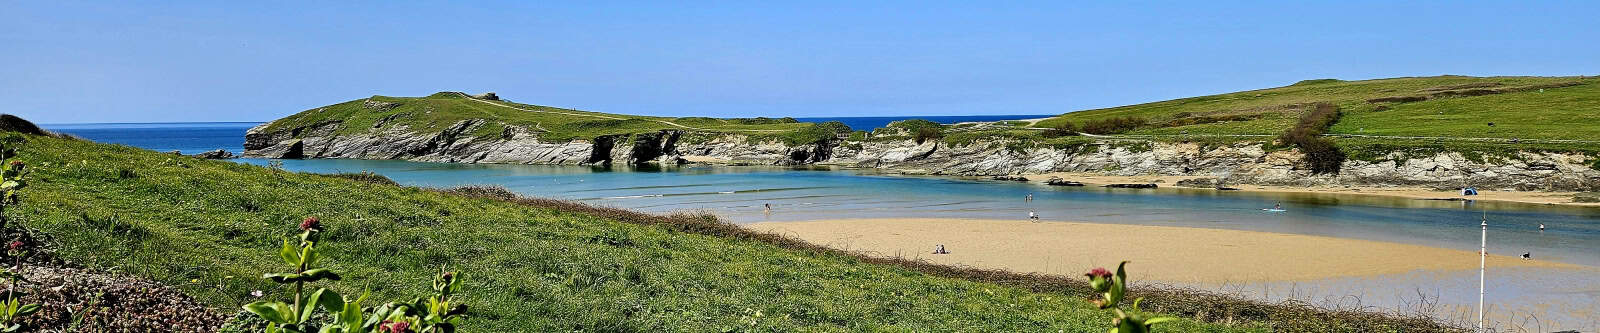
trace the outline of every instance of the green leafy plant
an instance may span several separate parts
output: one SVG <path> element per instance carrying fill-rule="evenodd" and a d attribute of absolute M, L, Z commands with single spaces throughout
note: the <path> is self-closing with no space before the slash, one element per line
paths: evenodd
<path fill-rule="evenodd" d="M 1116 333 L 1143 333 L 1152 332 L 1152 325 L 1177 319 L 1172 317 L 1151 317 L 1139 312 L 1139 304 L 1142 298 L 1135 299 L 1127 311 L 1123 310 L 1119 304 L 1126 295 L 1126 278 L 1125 267 L 1128 261 L 1124 261 L 1119 264 L 1115 275 L 1103 268 L 1096 268 L 1085 274 L 1089 279 L 1089 285 L 1102 297 L 1090 301 L 1100 309 L 1114 312 L 1113 326 L 1107 332 Z"/>
<path fill-rule="evenodd" d="M 378 328 L 377 332 L 392 333 L 416 332 L 421 333 L 452 333 L 457 331 L 457 327 L 467 311 L 467 306 L 454 298 L 461 289 L 462 277 L 459 273 L 444 271 L 435 277 L 433 284 L 434 294 L 425 299 L 418 298 L 406 303 L 388 303 L 372 311 L 372 315 L 366 324 Z"/>
<path fill-rule="evenodd" d="M 310 332 L 333 333 L 367 333 L 371 332 L 394 333 L 454 333 L 468 308 L 454 297 L 462 288 L 462 277 L 459 273 L 443 271 L 433 280 L 434 294 L 426 298 L 417 298 L 409 302 L 392 302 L 373 309 L 365 309 L 361 304 L 369 297 L 367 293 L 352 301 L 329 289 L 321 288 L 304 294 L 305 284 L 326 280 L 337 281 L 341 279 L 340 275 L 326 268 L 319 268 L 315 265 L 320 256 L 317 246 L 319 235 L 324 230 L 320 220 L 315 217 L 306 217 L 299 226 L 301 230 L 298 247 L 286 238 L 279 252 L 280 258 L 295 271 L 291 273 L 269 273 L 262 276 L 279 284 L 294 284 L 294 304 L 277 301 L 257 301 L 244 306 L 245 310 L 268 322 L 266 333 L 297 333 Z M 324 322 L 313 320 L 313 313 L 319 308 L 331 315 L 331 320 Z"/>
<path fill-rule="evenodd" d="M 18 281 L 27 281 L 20 271 L 24 259 L 29 253 L 26 243 L 21 240 L 15 240 L 9 244 L 7 255 L 14 260 L 13 264 L 0 275 L 10 283 L 5 300 L 0 301 L 0 332 L 12 332 L 19 331 L 24 327 L 17 322 L 20 318 L 36 313 L 43 308 L 38 304 L 24 304 L 21 300 L 22 294 L 17 291 Z M 26 187 L 26 164 L 19 160 L 12 160 L 0 166 L 0 230 L 7 226 L 3 214 L 6 209 L 17 204 L 20 190 Z M 7 157 L 15 156 L 15 150 L 2 147 L 17 144 L 22 139 L 15 137 L 7 137 L 0 144 L 0 161 L 4 161 Z"/>
<path fill-rule="evenodd" d="M 335 314 L 335 323 L 341 323 L 349 321 L 343 316 L 349 307 L 355 306 L 357 318 L 360 314 L 359 307 L 360 299 L 349 303 L 339 294 L 323 287 L 310 293 L 308 298 L 304 292 L 305 284 L 325 280 L 338 281 L 341 277 L 330 269 L 314 267 L 320 255 L 315 246 L 324 227 L 316 217 L 307 217 L 301 222 L 298 246 L 285 239 L 279 253 L 280 258 L 295 271 L 291 273 L 268 273 L 262 277 L 281 284 L 294 284 L 294 301 L 293 305 L 277 301 L 257 301 L 244 306 L 245 310 L 254 314 L 269 322 L 267 332 L 311 332 L 316 325 L 306 325 L 317 306 L 321 306 L 327 311 Z M 322 332 L 358 332 L 347 327 L 343 329 L 331 325 L 323 326 Z"/>
<path fill-rule="evenodd" d="M 6 299 L 0 302 L 0 332 L 16 332 L 21 331 L 23 327 L 17 320 L 37 312 L 42 309 L 40 304 L 24 304 L 21 300 L 22 294 L 17 291 L 17 285 L 19 281 L 26 281 L 25 277 L 18 271 L 22 264 L 22 260 L 28 253 L 26 244 L 21 241 L 14 241 L 9 244 L 8 254 L 14 261 L 15 265 L 0 274 L 9 282 L 9 288 Z"/>
<path fill-rule="evenodd" d="M 0 227 L 6 226 L 4 211 L 8 208 L 17 204 L 19 191 L 26 187 L 26 164 L 19 160 L 11 160 L 0 166 Z M 13 157 L 17 154 L 13 148 L 6 147 L 19 144 L 22 139 L 17 137 L 7 137 L 0 140 L 0 161 L 4 161 L 8 158 Z"/>

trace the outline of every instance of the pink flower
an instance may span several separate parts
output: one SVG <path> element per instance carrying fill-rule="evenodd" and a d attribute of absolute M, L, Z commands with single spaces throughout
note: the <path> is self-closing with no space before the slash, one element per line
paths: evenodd
<path fill-rule="evenodd" d="M 409 323 L 402 321 L 386 321 L 380 325 L 380 330 L 384 332 L 391 333 L 403 333 L 409 331 Z"/>
<path fill-rule="evenodd" d="M 1110 278 L 1113 274 L 1104 268 L 1095 268 L 1085 275 L 1094 278 L 1092 277 Z"/>
<path fill-rule="evenodd" d="M 302 223 L 299 226 L 300 229 L 308 231 L 312 230 L 321 231 L 320 221 L 316 216 L 311 216 L 304 219 Z"/>
<path fill-rule="evenodd" d="M 12 251 L 18 251 L 22 249 L 25 245 L 25 243 L 19 240 L 18 241 L 14 241 L 9 244 L 9 249 Z"/>

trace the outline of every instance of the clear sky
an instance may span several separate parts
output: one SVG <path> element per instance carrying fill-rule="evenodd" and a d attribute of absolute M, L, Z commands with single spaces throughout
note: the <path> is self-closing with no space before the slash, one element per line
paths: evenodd
<path fill-rule="evenodd" d="M 272 1 L 148 2 L 5 1 L 0 8 L 0 110 L 43 123 L 190 121 L 266 121 L 310 108 L 374 95 L 419 96 L 439 91 L 496 92 L 513 101 L 607 112 L 675 116 L 862 116 L 1056 113 L 1282 85 L 1313 78 L 1359 79 L 1432 75 L 1596 75 L 1600 69 L 1600 1 L 1406 2 L 1231 2 L 1074 4 L 1065 1 L 981 2 L 800 1 L 784 4 L 755 1 L 682 3 L 674 1 L 592 3 L 588 1 L 487 2 L 323 2 L 287 4 Z"/>

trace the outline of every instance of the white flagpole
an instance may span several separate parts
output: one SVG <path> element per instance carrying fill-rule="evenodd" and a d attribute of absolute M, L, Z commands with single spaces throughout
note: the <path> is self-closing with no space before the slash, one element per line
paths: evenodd
<path fill-rule="evenodd" d="M 1487 230 L 1486 213 L 1485 211 L 1481 226 L 1482 229 L 1481 234 L 1480 257 L 1480 285 L 1478 305 L 1477 325 L 1478 331 L 1482 332 L 1484 329 L 1484 314 L 1485 274 L 1486 258 L 1487 254 L 1486 249 Z"/>

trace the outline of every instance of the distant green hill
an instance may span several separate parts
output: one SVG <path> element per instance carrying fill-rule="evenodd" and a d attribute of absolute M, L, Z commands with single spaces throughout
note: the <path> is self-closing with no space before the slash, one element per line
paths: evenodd
<path fill-rule="evenodd" d="M 1304 81 L 1288 86 L 1067 113 L 1038 123 L 1036 127 L 1056 127 L 1068 122 L 1080 125 L 1094 121 L 1120 117 L 1133 117 L 1147 124 L 1121 134 L 1140 135 L 1204 134 L 1217 135 L 1277 135 L 1290 127 L 1302 112 L 1315 103 L 1328 102 L 1339 106 L 1344 116 L 1331 128 L 1329 134 L 1563 140 L 1600 140 L 1600 79 L 1593 77 L 1488 77 L 1438 76 L 1349 81 L 1326 79 Z"/>
<path fill-rule="evenodd" d="M 678 129 L 751 134 L 782 134 L 806 129 L 815 125 L 788 118 L 757 118 L 723 119 L 699 117 L 673 118 L 602 113 L 517 103 L 494 99 L 474 97 L 458 92 L 443 92 L 424 97 L 400 97 L 374 96 L 307 110 L 272 122 L 265 130 L 269 132 L 285 129 L 300 128 L 322 123 L 337 122 L 343 124 L 337 134 L 350 134 L 403 127 L 417 133 L 435 133 L 446 129 L 460 121 L 472 119 L 487 119 L 492 121 L 474 129 L 471 135 L 482 137 L 500 136 L 508 124 L 538 132 L 541 139 L 555 142 L 609 135 L 639 133 L 668 129 Z"/>

